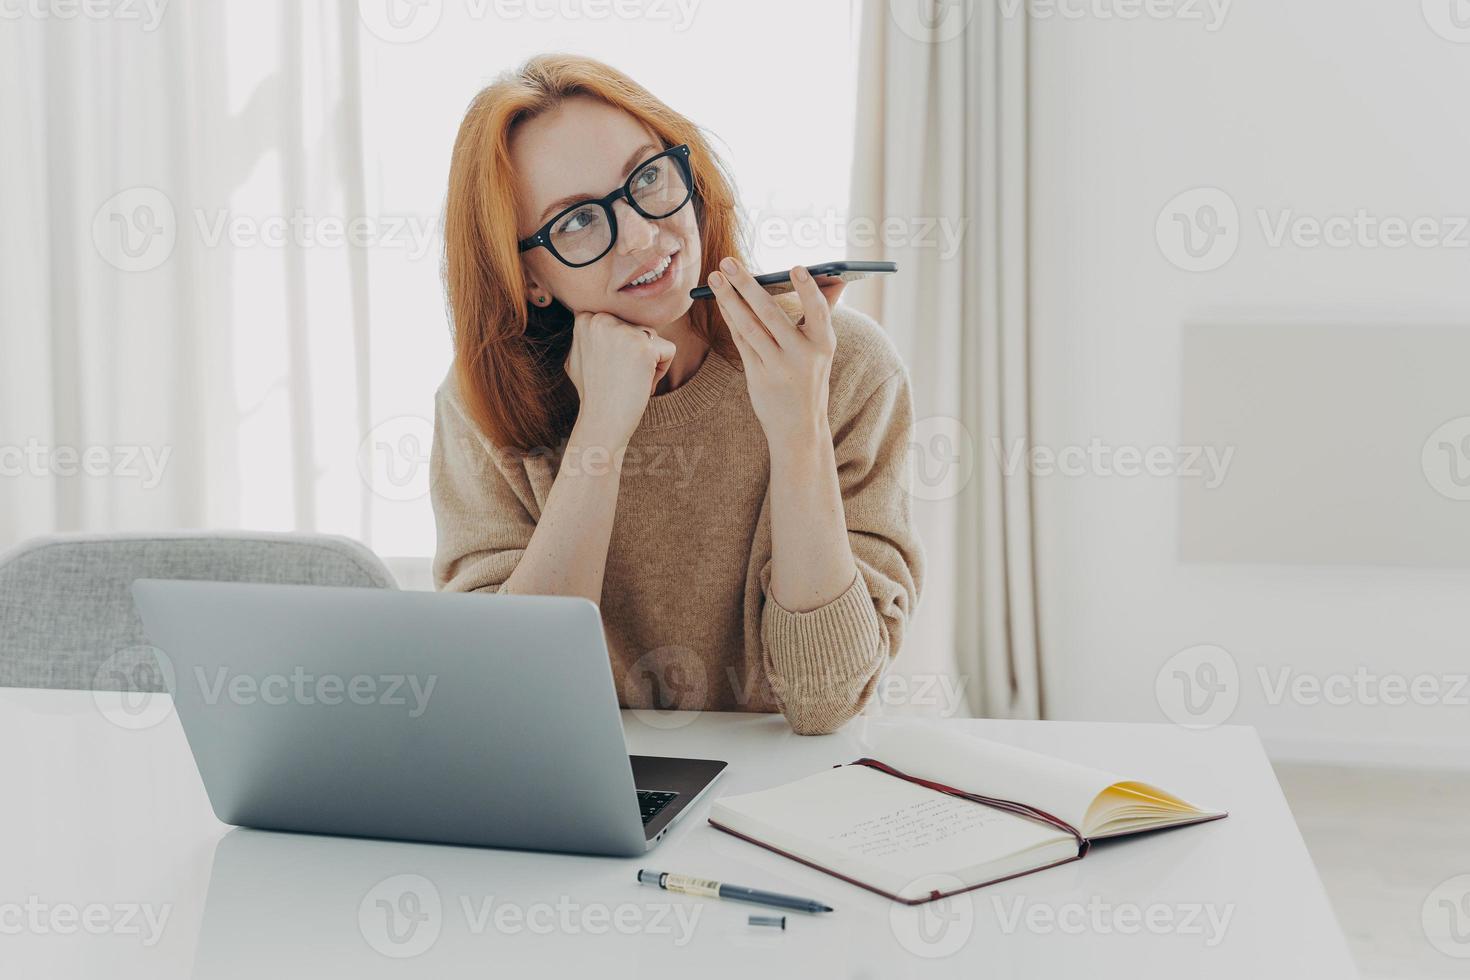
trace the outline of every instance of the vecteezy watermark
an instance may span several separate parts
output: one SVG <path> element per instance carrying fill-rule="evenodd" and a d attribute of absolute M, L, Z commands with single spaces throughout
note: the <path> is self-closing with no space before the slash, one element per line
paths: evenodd
<path fill-rule="evenodd" d="M 1324 705 L 1335 706 L 1357 705 L 1398 707 L 1411 704 L 1423 707 L 1470 707 L 1470 673 L 1422 673 L 1414 675 L 1375 672 L 1360 664 L 1349 672 L 1314 673 L 1298 671 L 1289 666 L 1280 666 L 1274 669 L 1263 666 L 1256 667 L 1256 675 L 1267 705 L 1276 706 L 1286 702 L 1306 706 Z"/>
<path fill-rule="evenodd" d="M 92 678 L 91 687 L 94 705 L 102 716 L 115 725 L 129 731 L 139 731 L 153 727 L 172 715 L 174 705 L 172 699 L 160 693 L 173 690 L 176 676 L 171 659 L 160 649 L 145 644 L 120 647 L 97 666 Z"/>
<path fill-rule="evenodd" d="M 505 22 L 531 20 L 563 23 L 573 21 L 638 21 L 669 25 L 674 32 L 683 32 L 691 26 L 701 0 L 463 0 L 464 11 L 473 22 L 490 18 Z M 443 0 L 359 0 L 359 15 L 368 31 L 383 41 L 398 44 L 413 43 L 424 39 L 438 27 L 443 15 Z"/>
<path fill-rule="evenodd" d="M 380 39 L 392 43 L 414 43 L 427 37 L 437 26 L 443 15 L 443 0 L 359 0 L 358 5 L 360 19 L 369 32 Z"/>
<path fill-rule="evenodd" d="M 917 905 L 907 905 L 895 902 L 890 905 L 890 928 L 901 946 L 913 955 L 925 959 L 938 959 L 952 956 L 967 944 L 974 930 L 975 914 L 973 893 L 961 890 L 966 886 L 959 878 L 945 874 L 921 876 L 904 889 L 905 894 L 926 894 L 943 896 Z"/>
<path fill-rule="evenodd" d="M 1014 439 L 1007 447 L 997 438 L 992 440 L 992 449 L 1005 476 L 1018 474 L 1023 467 L 1033 476 L 1046 477 L 1057 475 L 1068 477 L 1092 476 L 1132 478 L 1142 476 L 1200 479 L 1206 489 L 1216 489 L 1225 481 L 1236 447 L 1192 446 L 1108 446 L 1095 436 L 1086 446 L 1074 445 L 1056 447 L 1028 444 L 1026 439 Z"/>
<path fill-rule="evenodd" d="M 377 706 L 406 710 L 409 718 L 417 719 L 425 713 L 437 682 L 437 675 L 387 673 L 346 675 L 313 673 L 298 665 L 287 672 L 239 673 L 222 666 L 210 671 L 195 665 L 191 677 L 204 704 L 332 706 Z M 152 646 L 129 646 L 116 651 L 96 669 L 92 683 L 93 699 L 98 711 L 115 724 L 130 731 L 151 728 L 172 714 L 174 701 L 160 692 L 177 692 L 180 681 L 166 653 Z"/>
<path fill-rule="evenodd" d="M 938 44 L 953 40 L 964 33 L 972 18 L 975 4 L 986 0 L 887 0 L 890 18 L 903 34 L 921 43 Z"/>
<path fill-rule="evenodd" d="M 1453 43 L 1470 44 L 1470 0 L 1421 0 L 1421 8 L 1425 21 L 1436 34 Z"/>
<path fill-rule="evenodd" d="M 422 216 L 390 215 L 314 215 L 298 207 L 289 214 L 252 215 L 221 209 L 194 209 L 193 213 L 200 240 L 207 248 L 214 248 L 226 241 L 235 248 L 379 248 L 404 250 L 412 260 L 420 260 L 432 250 L 436 233 L 433 219 Z"/>
<path fill-rule="evenodd" d="M 1470 874 L 1461 874 L 1443 881 L 1426 896 L 1421 908 L 1421 923 L 1425 937 L 1435 949 L 1447 956 L 1458 959 L 1470 959 Z"/>
<path fill-rule="evenodd" d="M 1175 653 L 1160 667 L 1155 680 L 1156 701 L 1167 717 L 1182 727 L 1200 729 L 1214 727 L 1228 721 L 1237 706 L 1240 694 L 1239 671 L 1234 657 L 1222 647 L 1210 643 L 1190 647 Z"/>
<path fill-rule="evenodd" d="M 120 191 L 101 204 L 93 216 L 92 238 L 99 255 L 113 267 L 126 272 L 143 272 L 159 267 L 170 257 L 176 245 L 178 229 L 174 207 L 167 195 L 157 188 L 140 186 Z"/>
<path fill-rule="evenodd" d="M 1146 20 L 1197 23 L 1210 33 L 1221 30 L 1234 0 L 998 0 L 998 12 L 1006 19 L 1025 17 L 1035 21 L 1061 20 L 1130 21 Z M 942 43 L 959 37 L 969 25 L 976 4 L 992 0 L 889 0 L 890 17 L 904 34 L 922 43 Z"/>
<path fill-rule="evenodd" d="M 602 476 L 617 472 L 624 481 L 650 480 L 672 489 L 685 489 L 692 484 L 705 451 L 703 446 L 640 444 L 615 448 L 593 445 L 572 446 L 565 439 L 556 447 L 537 447 L 527 450 L 490 449 L 477 440 L 466 444 L 461 458 L 474 461 L 482 476 L 494 476 L 487 470 L 498 465 L 503 470 L 512 470 L 528 459 L 547 459 L 553 462 L 556 474 Z M 398 415 L 374 426 L 360 441 L 355 459 L 361 480 L 376 494 L 391 501 L 403 502 L 421 499 L 429 494 L 434 428 L 432 421 L 417 415 Z"/>
<path fill-rule="evenodd" d="M 619 690 L 620 700 L 631 708 L 633 716 L 651 728 L 665 730 L 682 728 L 693 722 L 706 702 L 709 685 L 709 668 L 694 650 L 678 645 L 666 645 L 645 652 L 623 672 Z M 737 702 L 752 695 L 754 689 L 736 687 Z"/>
<path fill-rule="evenodd" d="M 360 933 L 371 948 L 384 956 L 401 960 L 418 956 L 434 947 L 452 915 L 456 915 L 468 933 L 479 937 L 491 932 L 502 935 L 622 935 L 667 936 L 676 948 L 689 944 L 705 906 L 697 903 L 586 903 L 562 894 L 553 902 L 520 903 L 499 899 L 494 895 L 460 895 L 447 906 L 434 882 L 418 874 L 399 874 L 378 882 L 363 896 L 357 909 Z"/>
<path fill-rule="evenodd" d="M 1009 935 L 1022 931 L 1037 935 L 1137 935 L 1198 937 L 1204 948 L 1214 948 L 1223 941 L 1235 911 L 1235 904 L 1152 902 L 1144 905 L 1128 902 L 1114 903 L 1093 895 L 1087 902 L 1052 903 L 1028 901 L 1023 895 L 1008 899 L 992 895 L 991 902 L 1001 933 Z"/>
<path fill-rule="evenodd" d="M 1470 673 L 1456 672 L 1412 674 L 1375 671 L 1364 665 L 1325 673 L 1299 670 L 1291 665 L 1257 665 L 1253 674 L 1262 703 L 1273 708 L 1288 703 L 1305 707 L 1329 706 L 1398 707 L 1413 705 L 1423 707 L 1470 708 Z M 1243 682 L 1236 658 L 1221 646 L 1207 644 L 1186 648 L 1173 655 L 1161 667 L 1155 677 L 1156 700 L 1164 714 L 1181 727 L 1200 729 L 1217 726 L 1229 720 L 1242 696 Z"/>
<path fill-rule="evenodd" d="M 1418 215 L 1411 217 L 1396 215 L 1378 215 L 1360 207 L 1351 212 L 1323 216 L 1300 213 L 1289 207 L 1274 211 L 1261 207 L 1255 212 L 1266 243 L 1270 248 L 1280 248 L 1289 244 L 1298 248 L 1367 249 L 1470 249 L 1470 215 Z"/>
<path fill-rule="evenodd" d="M 27 19 L 69 21 L 79 19 L 98 21 L 137 22 L 143 32 L 153 32 L 159 27 L 169 0 L 0 0 L 0 20 L 16 20 Z"/>
<path fill-rule="evenodd" d="M 794 246 L 811 250 L 827 248 L 835 251 L 874 249 L 888 251 L 899 249 L 934 250 L 941 260 L 948 260 L 958 254 L 968 224 L 967 219 L 947 216 L 908 217 L 891 215 L 880 219 L 849 216 L 846 211 L 828 209 L 823 211 L 792 211 L 764 208 L 751 208 L 745 214 L 753 243 L 762 248 L 780 249 Z"/>
<path fill-rule="evenodd" d="M 385 956 L 399 959 L 415 957 L 427 951 L 437 942 L 443 927 L 443 905 L 439 891 L 429 879 L 417 874 L 400 874 L 378 881 L 361 899 L 358 909 L 358 921 L 360 933 L 372 949 Z"/>
<path fill-rule="evenodd" d="M 1470 215 L 1379 214 L 1362 207 L 1330 214 L 1307 214 L 1290 207 L 1276 208 L 1257 207 L 1253 212 L 1266 248 L 1386 250 L 1470 250 Z M 1169 262 L 1184 271 L 1207 272 L 1221 268 L 1233 258 L 1239 248 L 1244 230 L 1237 202 L 1219 187 L 1203 187 L 1185 191 L 1168 202 L 1157 217 L 1155 232 L 1160 251 Z"/>
<path fill-rule="evenodd" d="M 1232 197 L 1220 188 L 1207 186 L 1184 191 L 1166 203 L 1156 219 L 1155 231 L 1157 244 L 1165 258 L 1180 269 L 1193 272 L 1206 272 L 1221 268 L 1232 259 L 1239 245 L 1241 233 L 1239 213 Z"/>
<path fill-rule="evenodd" d="M 159 447 L 140 445 L 51 445 L 32 438 L 23 445 L 0 445 L 0 478 L 24 476 L 74 478 L 80 476 L 101 478 L 138 480 L 142 489 L 153 490 L 161 483 L 172 452 L 172 446 Z"/>
<path fill-rule="evenodd" d="M 173 907 L 171 903 L 156 905 L 148 903 L 93 903 L 47 902 L 32 893 L 22 902 L 0 902 L 0 935 L 70 936 L 78 934 L 137 937 L 143 947 L 152 947 L 161 940 Z"/>
<path fill-rule="evenodd" d="M 873 700 L 886 708 L 923 708 L 941 717 L 954 717 L 966 704 L 965 694 L 969 677 L 956 677 L 950 674 L 906 674 L 889 672 L 884 674 L 877 683 Z"/>
<path fill-rule="evenodd" d="M 975 460 L 974 442 L 968 429 L 958 418 L 946 416 L 932 416 L 916 420 L 910 437 L 905 475 L 908 492 L 915 498 L 931 502 L 952 499 L 964 491 L 973 475 Z"/>
<path fill-rule="evenodd" d="M 423 499 L 430 491 L 430 470 L 433 424 L 428 419 L 413 415 L 402 415 L 387 420 L 373 427 L 360 441 L 356 461 L 360 477 L 373 492 L 387 500 L 402 502 Z"/>
<path fill-rule="evenodd" d="M 1432 432 L 1424 442 L 1421 452 L 1421 467 L 1428 483 L 1436 492 L 1449 499 L 1459 501 L 1470 501 L 1470 416 L 1462 416 L 1443 423 Z"/>
<path fill-rule="evenodd" d="M 600 446 L 566 446 L 560 454 L 559 474 L 601 476 L 617 471 L 624 479 L 651 478 L 677 489 L 685 489 L 692 483 L 698 463 L 704 452 L 704 447 L 638 445 L 610 449 Z"/>
<path fill-rule="evenodd" d="M 437 676 L 393 673 L 342 675 L 330 673 L 316 675 L 298 664 L 288 673 L 234 673 L 222 666 L 209 673 L 201 665 L 194 668 L 193 674 L 205 703 L 212 705 L 225 701 L 238 705 L 270 705 L 332 706 L 341 705 L 400 707 L 407 708 L 408 717 L 416 719 L 424 714 L 437 682 Z"/>
<path fill-rule="evenodd" d="M 433 251 L 437 233 L 433 218 L 415 215 L 357 215 L 313 214 L 299 207 L 288 213 L 251 213 L 220 209 L 190 209 L 194 234 L 203 247 L 213 249 L 225 244 L 237 249 L 262 248 L 338 249 L 343 248 L 403 249 L 416 262 Z M 123 190 L 106 200 L 93 215 L 92 238 L 100 257 L 122 272 L 143 272 L 158 268 L 170 258 L 177 244 L 181 226 L 172 199 L 156 187 L 140 186 Z"/>
<path fill-rule="evenodd" d="M 1233 4 L 1233 0 L 999 0 L 999 7 L 1003 16 L 1011 18 L 1024 14 L 1034 21 L 1061 20 L 1130 21 L 1147 20 L 1198 23 L 1208 32 L 1217 32 L 1222 28 Z"/>
<path fill-rule="evenodd" d="M 825 699 L 840 693 L 841 684 L 821 680 L 801 681 L 727 665 L 721 669 L 706 664 L 693 650 L 673 644 L 648 651 L 622 672 L 618 687 L 620 702 L 629 705 L 631 716 L 658 730 L 676 730 L 696 721 L 713 683 L 723 680 L 724 688 L 737 711 L 773 711 L 772 697 L 790 704 L 809 699 Z M 912 673 L 885 673 L 876 683 L 871 702 L 890 709 L 915 708 L 939 717 L 953 717 L 966 707 L 968 679 L 946 674 Z"/>

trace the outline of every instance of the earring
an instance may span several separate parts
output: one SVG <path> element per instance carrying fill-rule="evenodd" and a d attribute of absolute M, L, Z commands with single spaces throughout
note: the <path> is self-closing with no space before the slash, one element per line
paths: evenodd
<path fill-rule="evenodd" d="M 538 306 L 544 306 L 548 305 L 550 301 L 550 297 L 544 294 L 538 294 L 533 301 Z"/>

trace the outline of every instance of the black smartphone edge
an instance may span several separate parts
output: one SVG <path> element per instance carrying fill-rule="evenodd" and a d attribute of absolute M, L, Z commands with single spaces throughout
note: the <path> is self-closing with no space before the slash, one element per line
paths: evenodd
<path fill-rule="evenodd" d="M 879 274 L 896 273 L 897 267 L 896 262 L 881 260 L 838 260 L 805 267 L 813 277 L 834 276 L 849 272 L 859 272 Z M 789 282 L 790 269 L 782 271 L 766 273 L 755 276 L 756 282 L 763 287 Z M 706 285 L 700 285 L 690 291 L 690 299 L 704 299 L 713 297 L 713 291 Z"/>

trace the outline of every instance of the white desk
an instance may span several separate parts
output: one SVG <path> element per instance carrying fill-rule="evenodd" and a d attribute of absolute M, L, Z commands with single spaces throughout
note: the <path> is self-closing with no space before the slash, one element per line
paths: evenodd
<path fill-rule="evenodd" d="M 0 973 L 7 977 L 222 978 L 606 976 L 909 977 L 1351 977 L 1356 975 L 1316 874 L 1255 734 L 1239 726 L 1192 733 L 1164 726 L 956 721 L 977 733 L 1150 779 L 1190 799 L 1231 810 L 1228 820 L 1098 847 L 1079 862 L 922 907 L 905 908 L 711 829 L 705 822 L 706 802 L 645 859 L 607 859 L 233 831 L 213 818 L 182 733 L 166 702 L 161 722 L 139 731 L 118 727 L 88 692 L 0 690 Z M 779 717 L 732 714 L 677 715 L 624 712 L 631 752 L 725 758 L 731 764 L 712 796 L 769 786 L 854 758 L 858 721 L 837 736 L 794 736 Z M 839 910 L 823 918 L 790 915 L 785 933 L 745 924 L 758 907 L 672 895 L 634 882 L 641 865 L 820 898 Z M 397 909 L 397 934 L 388 933 L 388 908 Z M 147 914 L 168 916 L 156 936 Z"/>

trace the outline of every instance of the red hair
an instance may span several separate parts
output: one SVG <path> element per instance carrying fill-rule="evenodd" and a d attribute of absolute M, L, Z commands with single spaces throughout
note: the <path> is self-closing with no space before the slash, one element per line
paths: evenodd
<path fill-rule="evenodd" d="M 568 55 L 540 55 L 494 81 L 474 98 L 459 128 L 452 155 L 445 219 L 444 277 L 454 336 L 454 376 L 469 417 L 497 447 L 524 451 L 553 446 L 568 434 L 577 412 L 577 394 L 562 366 L 570 346 L 573 313 L 556 301 L 546 308 L 528 305 L 518 246 L 516 182 L 508 148 L 516 126 L 576 95 L 594 98 L 634 117 L 667 146 L 688 144 L 702 254 L 699 280 L 705 282 L 719 256 L 744 257 L 733 181 L 699 128 L 621 72 L 593 59 Z M 690 312 L 693 331 L 719 353 L 738 361 L 728 329 L 713 303 L 695 303 Z"/>

